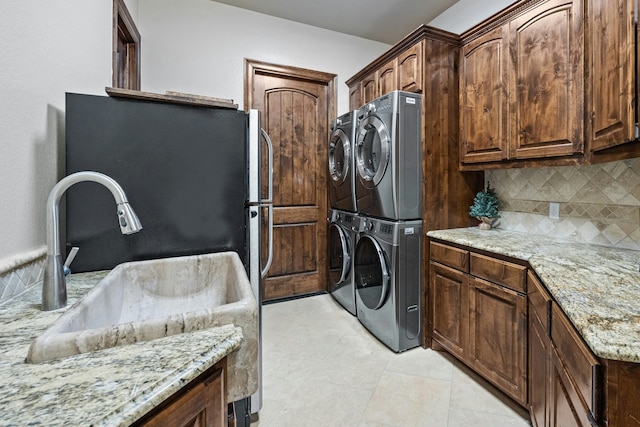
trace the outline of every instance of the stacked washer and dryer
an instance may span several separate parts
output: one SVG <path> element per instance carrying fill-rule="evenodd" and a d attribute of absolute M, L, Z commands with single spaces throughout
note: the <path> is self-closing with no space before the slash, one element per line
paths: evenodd
<path fill-rule="evenodd" d="M 355 111 L 348 114 L 351 118 L 351 135 L 338 125 L 347 114 L 333 121 L 329 152 L 329 170 L 332 177 L 329 192 L 331 202 L 329 256 L 332 295 L 374 335 L 392 350 L 399 352 L 421 345 L 421 294 L 422 208 L 421 187 L 422 183 L 421 130 L 422 104 L 420 95 L 401 91 L 395 91 L 374 100 Z M 350 242 L 340 259 L 332 255 L 338 244 L 338 228 L 348 235 Z M 340 129 L 352 142 L 351 148 L 338 144 Z M 352 175 L 344 174 L 344 182 L 335 171 L 349 169 Z M 338 263 L 350 273 L 338 277 Z M 348 197 L 345 185 L 351 186 L 351 203 L 346 202 Z M 337 210 L 341 207 L 353 210 L 349 213 Z M 340 278 L 340 286 L 333 283 Z"/>

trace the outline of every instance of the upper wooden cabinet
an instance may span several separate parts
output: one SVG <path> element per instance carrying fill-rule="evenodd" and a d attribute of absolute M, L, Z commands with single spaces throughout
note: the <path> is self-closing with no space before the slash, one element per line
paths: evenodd
<path fill-rule="evenodd" d="M 589 138 L 591 151 L 595 152 L 635 140 L 636 107 L 634 47 L 636 43 L 634 27 L 634 6 L 632 0 L 588 0 L 589 22 L 589 32 L 588 37 L 591 43 L 588 59 L 590 82 L 589 104 L 590 108 Z"/>
<path fill-rule="evenodd" d="M 511 158 L 520 159 L 566 156 L 583 153 L 583 98 L 584 94 L 583 23 L 583 5 L 581 0 L 554 0 L 543 3 L 509 23 L 509 38 L 512 52 L 509 85 L 511 98 L 510 131 L 512 146 Z"/>
<path fill-rule="evenodd" d="M 460 79 L 461 129 L 461 145 L 460 156 L 463 163 L 498 161 L 509 158 L 508 117 L 508 27 L 501 26 L 465 45 L 462 50 Z"/>
<path fill-rule="evenodd" d="M 423 88 L 422 87 L 423 71 L 422 62 L 424 46 L 424 41 L 420 41 L 399 54 L 397 58 L 398 79 L 398 89 L 401 90 L 411 92 L 421 92 Z"/>
<path fill-rule="evenodd" d="M 415 41 L 411 34 L 406 41 L 402 41 L 383 56 L 352 78 L 347 81 L 350 93 L 350 110 L 358 109 L 363 105 L 385 94 L 395 90 L 400 90 L 418 93 L 422 91 L 423 73 L 423 60 L 424 40 Z"/>
<path fill-rule="evenodd" d="M 634 0 L 520 0 L 462 35 L 460 86 L 460 170 L 479 170 L 499 168 L 589 164 L 635 157 L 640 157 L 640 143 L 636 138 L 637 42 L 634 23 Z"/>

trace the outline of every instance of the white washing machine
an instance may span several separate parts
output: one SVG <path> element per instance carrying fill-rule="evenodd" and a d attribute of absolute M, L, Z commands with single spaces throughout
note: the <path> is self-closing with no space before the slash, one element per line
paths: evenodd
<path fill-rule="evenodd" d="M 373 218 L 362 218 L 362 230 L 358 237 L 354 258 L 354 277 L 356 293 L 356 302 L 357 318 L 373 335 L 395 352 L 399 352 L 421 345 L 421 248 L 422 222 L 418 220 L 408 221 L 392 221 Z"/>
<path fill-rule="evenodd" d="M 355 161 L 354 146 L 355 136 L 357 129 L 357 115 L 358 111 L 355 110 L 338 117 L 331 122 L 331 134 L 329 142 L 328 159 L 328 163 L 330 179 L 329 188 L 329 200 L 331 208 L 336 209 L 353 212 L 357 211 L 355 195 Z"/>
<path fill-rule="evenodd" d="M 356 177 L 356 202 L 359 213 L 376 217 L 399 220 L 420 219 L 422 202 L 421 183 L 422 179 L 421 138 L 422 96 L 418 94 L 400 91 L 395 91 L 375 99 L 358 110 L 358 128 L 355 145 Z"/>
<path fill-rule="evenodd" d="M 329 224 L 328 257 L 330 286 L 329 287 L 330 292 L 334 299 L 353 315 L 356 315 L 356 309 L 355 292 L 353 272 L 353 262 L 356 239 L 360 225 L 360 217 L 355 213 L 337 210 L 331 210 L 328 220 Z"/>

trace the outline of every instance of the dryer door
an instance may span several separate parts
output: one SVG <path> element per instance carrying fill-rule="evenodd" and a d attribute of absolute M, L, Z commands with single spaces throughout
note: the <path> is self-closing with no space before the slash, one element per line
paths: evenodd
<path fill-rule="evenodd" d="M 386 126 L 382 120 L 376 116 L 368 116 L 361 121 L 358 132 L 356 146 L 356 161 L 359 181 L 367 188 L 372 188 L 378 185 L 382 179 L 389 163 L 391 150 L 391 140 L 389 132 Z"/>
<path fill-rule="evenodd" d="M 333 185 L 338 186 L 344 182 L 348 174 L 351 161 L 351 142 L 348 136 L 340 129 L 338 129 L 332 133 L 329 146 L 328 166 Z"/>
<path fill-rule="evenodd" d="M 339 225 L 332 223 L 329 230 L 329 240 L 328 245 L 329 251 L 328 255 L 329 259 L 329 277 L 332 290 L 340 286 L 345 284 L 349 272 L 351 260 L 350 257 L 350 242 L 344 230 Z"/>
<path fill-rule="evenodd" d="M 354 269 L 356 290 L 360 298 L 367 308 L 376 310 L 383 306 L 387 298 L 390 288 L 390 275 L 385 255 L 379 243 L 372 237 L 364 234 L 358 241 L 356 248 L 354 259 Z"/>

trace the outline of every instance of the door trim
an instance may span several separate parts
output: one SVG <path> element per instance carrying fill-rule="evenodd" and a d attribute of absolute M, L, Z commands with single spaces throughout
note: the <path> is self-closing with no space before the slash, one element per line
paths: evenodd
<path fill-rule="evenodd" d="M 259 74 L 273 76 L 278 76 L 303 80 L 321 84 L 327 86 L 327 108 L 329 115 L 327 119 L 328 124 L 337 114 L 336 104 L 337 94 L 337 75 L 303 68 L 282 65 L 264 62 L 245 58 L 244 98 L 244 107 L 245 111 L 249 110 L 253 104 L 253 93 L 254 75 Z"/>

